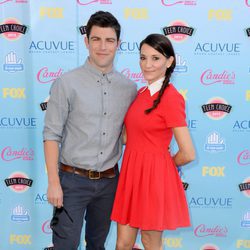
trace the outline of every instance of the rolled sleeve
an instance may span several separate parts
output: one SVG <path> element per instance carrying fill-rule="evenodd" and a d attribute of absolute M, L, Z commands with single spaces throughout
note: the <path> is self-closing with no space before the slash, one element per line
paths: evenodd
<path fill-rule="evenodd" d="M 44 123 L 43 138 L 44 141 L 49 140 L 57 141 L 60 143 L 62 139 L 63 131 L 68 116 L 69 110 L 69 103 L 66 90 L 62 80 L 59 78 L 55 80 L 51 87 L 50 92 L 50 97 L 47 106 Z"/>

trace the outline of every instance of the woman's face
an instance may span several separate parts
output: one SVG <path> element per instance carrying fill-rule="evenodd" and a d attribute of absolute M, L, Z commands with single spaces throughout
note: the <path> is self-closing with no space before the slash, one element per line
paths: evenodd
<path fill-rule="evenodd" d="M 174 57 L 167 58 L 159 52 L 152 47 L 146 44 L 143 44 L 141 48 L 140 55 L 140 66 L 144 77 L 146 81 L 150 84 L 156 81 L 161 78 L 165 77 L 166 70 L 170 67 L 174 59 Z"/>

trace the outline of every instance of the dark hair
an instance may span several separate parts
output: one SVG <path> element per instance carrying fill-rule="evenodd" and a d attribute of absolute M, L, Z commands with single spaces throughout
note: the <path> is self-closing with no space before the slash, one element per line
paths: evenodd
<path fill-rule="evenodd" d="M 166 70 L 165 74 L 165 78 L 163 82 L 162 86 L 157 97 L 153 102 L 153 106 L 145 111 L 146 114 L 150 113 L 153 110 L 157 107 L 161 100 L 161 98 L 165 90 L 169 85 L 170 77 L 173 72 L 176 65 L 176 61 L 175 54 L 173 47 L 169 39 L 163 35 L 161 34 L 149 34 L 145 39 L 141 41 L 140 46 L 140 50 L 141 52 L 141 47 L 145 44 L 146 44 L 153 48 L 163 55 L 167 58 L 170 58 L 172 55 L 174 58 L 174 60 L 170 67 Z"/>
<path fill-rule="evenodd" d="M 118 21 L 110 12 L 98 11 L 96 13 L 92 14 L 90 18 L 87 23 L 86 28 L 86 34 L 88 39 L 93 26 L 96 26 L 105 28 L 109 27 L 114 29 L 116 33 L 117 37 L 117 41 L 118 39 L 119 41 L 121 29 L 120 25 Z"/>

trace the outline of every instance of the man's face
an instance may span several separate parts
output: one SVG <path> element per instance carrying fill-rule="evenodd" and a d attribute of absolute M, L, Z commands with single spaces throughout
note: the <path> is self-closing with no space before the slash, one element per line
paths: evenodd
<path fill-rule="evenodd" d="M 119 42 L 117 39 L 117 37 L 114 29 L 109 27 L 103 28 L 104 27 L 93 26 L 90 33 L 89 38 L 85 37 L 85 42 L 86 46 L 89 51 L 89 59 L 91 64 L 104 73 L 109 71 L 112 67 L 113 66 L 113 62 L 117 48 L 118 48 Z"/>

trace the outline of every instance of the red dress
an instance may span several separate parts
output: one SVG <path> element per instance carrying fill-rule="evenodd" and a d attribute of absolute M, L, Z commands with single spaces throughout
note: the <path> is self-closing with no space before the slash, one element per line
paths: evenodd
<path fill-rule="evenodd" d="M 185 227 L 190 226 L 190 222 L 187 204 L 183 187 L 175 164 L 169 152 L 168 147 L 173 135 L 171 128 L 186 126 L 185 115 L 185 105 L 183 97 L 177 91 L 171 83 L 166 89 L 157 108 L 147 115 L 143 112 L 152 106 L 153 100 L 157 98 L 158 92 L 151 96 L 148 88 L 145 91 L 139 90 L 136 99 L 130 107 L 125 118 L 125 123 L 127 134 L 127 142 L 123 158 L 119 181 L 113 208 L 111 219 L 121 224 L 128 224 L 132 227 L 138 228 L 142 230 L 173 230 L 179 227 Z"/>

